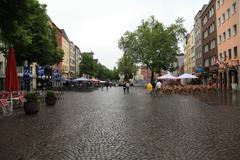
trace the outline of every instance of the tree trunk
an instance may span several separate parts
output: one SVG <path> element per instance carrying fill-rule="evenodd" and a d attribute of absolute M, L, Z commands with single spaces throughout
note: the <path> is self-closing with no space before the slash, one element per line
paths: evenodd
<path fill-rule="evenodd" d="M 153 68 L 151 69 L 150 67 L 151 73 L 151 83 L 155 82 L 154 81 L 154 69 Z"/>

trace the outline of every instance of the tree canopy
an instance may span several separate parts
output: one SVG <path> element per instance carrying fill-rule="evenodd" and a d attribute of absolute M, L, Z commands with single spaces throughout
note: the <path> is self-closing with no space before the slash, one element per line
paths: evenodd
<path fill-rule="evenodd" d="M 129 54 L 125 54 L 118 60 L 117 65 L 118 63 L 118 70 L 121 75 L 123 75 L 125 80 L 130 80 L 128 79 L 133 78 L 133 76 L 136 72 L 137 71 L 137 67 L 134 61 L 131 56 L 127 55 Z"/>
<path fill-rule="evenodd" d="M 170 26 L 166 26 L 162 23 L 157 20 L 153 16 L 146 20 L 142 20 L 141 25 L 138 26 L 136 30 L 132 32 L 128 31 L 120 38 L 119 43 L 119 47 L 124 53 L 126 55 L 132 59 L 136 63 L 140 63 L 145 65 L 151 69 L 152 73 L 151 79 L 153 82 L 153 76 L 155 71 L 161 72 L 161 69 L 168 70 L 173 70 L 173 63 L 177 61 L 176 57 L 180 50 L 178 46 L 179 42 L 184 38 L 186 31 L 183 25 L 184 20 L 182 18 L 178 18 L 175 23 L 171 24 Z"/>
<path fill-rule="evenodd" d="M 0 40 L 3 44 L 1 48 L 2 52 L 6 55 L 11 44 L 15 49 L 16 59 L 18 64 L 21 65 L 25 59 L 30 62 L 36 62 L 42 65 L 47 64 L 53 64 L 57 63 L 61 61 L 63 57 L 63 51 L 58 48 L 57 37 L 57 31 L 50 27 L 49 22 L 49 18 L 46 12 L 46 5 L 42 5 L 36 0 L 2 0 L 0 3 Z"/>
<path fill-rule="evenodd" d="M 109 80 L 107 79 L 114 80 L 118 80 L 119 78 L 118 74 L 118 70 L 114 67 L 114 69 L 112 70 L 109 69 L 105 66 L 100 63 L 95 59 L 94 60 L 93 53 L 91 52 L 83 52 L 82 61 L 81 60 L 79 67 L 81 77 L 83 74 L 88 75 L 92 77 L 95 77 L 102 80 Z"/>

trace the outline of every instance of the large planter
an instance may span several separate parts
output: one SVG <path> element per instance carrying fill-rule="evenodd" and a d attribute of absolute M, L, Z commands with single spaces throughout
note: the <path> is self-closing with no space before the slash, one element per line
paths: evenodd
<path fill-rule="evenodd" d="M 47 96 L 45 100 L 47 105 L 50 106 L 54 106 L 56 103 L 57 98 L 55 97 L 49 97 Z"/>
<path fill-rule="evenodd" d="M 27 115 L 36 114 L 39 112 L 39 103 L 37 102 L 24 102 L 24 110 Z"/>

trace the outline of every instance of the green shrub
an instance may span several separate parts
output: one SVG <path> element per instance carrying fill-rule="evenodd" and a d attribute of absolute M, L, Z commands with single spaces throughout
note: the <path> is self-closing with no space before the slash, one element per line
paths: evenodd
<path fill-rule="evenodd" d="M 30 93 L 27 93 L 25 94 L 25 98 L 27 102 L 37 102 L 38 101 L 38 97 L 36 93 L 28 92 Z"/>
<path fill-rule="evenodd" d="M 56 97 L 55 93 L 52 91 L 47 91 L 47 97 Z"/>

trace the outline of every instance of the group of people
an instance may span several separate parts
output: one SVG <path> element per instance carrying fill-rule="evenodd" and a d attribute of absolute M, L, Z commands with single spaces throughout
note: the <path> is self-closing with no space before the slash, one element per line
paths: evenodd
<path fill-rule="evenodd" d="M 160 81 L 159 79 L 156 83 L 154 80 L 151 84 L 150 81 L 147 85 L 147 89 L 149 92 L 150 93 L 154 96 L 156 96 L 157 89 L 158 90 L 160 90 L 162 86 L 161 82 Z"/>

